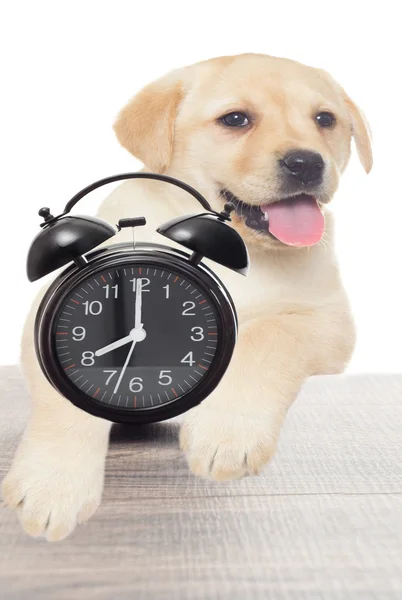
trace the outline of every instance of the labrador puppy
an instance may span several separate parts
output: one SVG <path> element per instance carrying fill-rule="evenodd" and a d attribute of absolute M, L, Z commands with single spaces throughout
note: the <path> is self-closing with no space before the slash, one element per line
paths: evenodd
<path fill-rule="evenodd" d="M 120 113 L 114 126 L 119 142 L 150 170 L 180 178 L 200 190 L 217 211 L 229 200 L 236 206 L 233 223 L 248 244 L 252 267 L 247 279 L 213 264 L 234 298 L 239 315 L 239 338 L 232 361 L 220 385 L 202 404 L 185 414 L 179 439 L 193 473 L 203 477 L 225 480 L 258 473 L 273 456 L 284 417 L 307 377 L 317 374 L 342 372 L 354 348 L 355 331 L 347 297 L 343 288 L 333 247 L 333 218 L 328 208 L 350 156 L 352 136 L 365 172 L 370 172 L 372 161 L 369 128 L 359 108 L 326 72 L 293 61 L 256 54 L 247 54 L 210 60 L 172 72 L 139 92 Z M 33 323 L 40 297 L 35 301 L 26 324 L 22 345 L 22 361 L 33 402 L 30 419 L 11 468 L 2 485 L 4 501 L 17 511 L 24 530 L 34 536 L 45 535 L 48 540 L 60 540 L 93 514 L 101 500 L 110 423 L 84 413 L 62 398 L 45 379 L 36 360 L 33 339 Z M 149 225 L 138 232 L 139 238 L 167 243 L 154 232 L 159 223 L 184 213 L 200 210 L 182 191 L 155 181 L 130 181 L 118 187 L 101 206 L 99 216 L 115 224 L 119 218 L 145 214 Z"/>

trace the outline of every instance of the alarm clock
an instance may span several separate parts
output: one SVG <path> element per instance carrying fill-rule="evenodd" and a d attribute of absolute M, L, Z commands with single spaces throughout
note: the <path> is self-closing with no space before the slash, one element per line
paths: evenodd
<path fill-rule="evenodd" d="M 32 242 L 27 259 L 27 273 L 30 281 L 37 280 L 61 267 L 66 267 L 50 285 L 39 306 L 34 329 L 36 355 L 43 373 L 55 389 L 70 402 L 90 414 L 115 422 L 146 423 L 168 419 L 186 411 L 204 400 L 219 383 L 229 364 L 237 338 L 237 318 L 234 303 L 228 291 L 213 271 L 201 261 L 205 257 L 245 276 L 249 263 L 247 249 L 242 238 L 229 224 L 232 205 L 226 204 L 222 212 L 216 212 L 198 191 L 178 179 L 158 174 L 141 172 L 117 175 L 97 181 L 74 196 L 59 216 L 53 216 L 47 207 L 38 211 L 43 220 L 41 231 Z M 98 218 L 68 214 L 77 202 L 94 189 L 112 182 L 135 178 L 157 179 L 181 188 L 198 200 L 205 209 L 204 213 L 181 216 L 161 225 L 157 230 L 161 235 L 182 246 L 185 250 L 154 243 L 118 243 L 97 248 L 126 227 L 134 228 L 146 225 L 145 217 L 119 220 L 116 228 Z"/>

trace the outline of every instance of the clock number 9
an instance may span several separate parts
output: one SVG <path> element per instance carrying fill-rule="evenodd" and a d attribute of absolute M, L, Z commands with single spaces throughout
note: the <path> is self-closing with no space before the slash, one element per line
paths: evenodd
<path fill-rule="evenodd" d="M 83 341 L 85 338 L 86 334 L 86 330 L 85 328 L 81 326 L 76 326 L 78 327 L 74 327 L 72 331 L 73 337 L 73 341 Z"/>

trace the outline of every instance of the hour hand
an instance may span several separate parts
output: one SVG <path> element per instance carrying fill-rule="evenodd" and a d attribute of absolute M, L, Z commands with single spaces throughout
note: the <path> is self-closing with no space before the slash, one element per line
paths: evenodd
<path fill-rule="evenodd" d="M 129 335 L 119 339 L 106 346 L 103 347 L 94 352 L 95 356 L 101 356 L 122 346 L 126 344 L 134 341 L 139 342 L 144 340 L 146 336 L 146 332 L 142 328 L 138 329 L 133 328 L 130 332 Z"/>
<path fill-rule="evenodd" d="M 95 351 L 95 356 L 101 356 L 122 346 L 128 343 L 134 341 L 130 333 L 129 335 L 119 339 Z"/>

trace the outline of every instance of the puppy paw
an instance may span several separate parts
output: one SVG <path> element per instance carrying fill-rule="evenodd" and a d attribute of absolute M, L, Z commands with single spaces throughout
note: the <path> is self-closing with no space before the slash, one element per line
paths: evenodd
<path fill-rule="evenodd" d="M 68 536 L 78 524 L 90 518 L 99 506 L 102 494 L 104 474 L 103 461 L 99 462 L 96 457 L 80 456 L 76 449 L 65 448 L 46 452 L 37 447 L 27 448 L 17 456 L 11 469 L 2 482 L 2 494 L 5 505 L 16 511 L 25 532 L 34 537 L 43 536 L 49 541 L 59 541 Z M 72 450 L 71 457 L 65 457 Z"/>
<path fill-rule="evenodd" d="M 275 452 L 276 444 L 275 429 L 270 418 L 263 415 L 242 413 L 224 414 L 205 404 L 190 411 L 185 418 L 181 427 L 180 438 L 181 449 L 185 452 L 190 467 L 194 474 L 219 481 L 241 478 L 246 475 L 257 475 L 269 461 Z"/>

